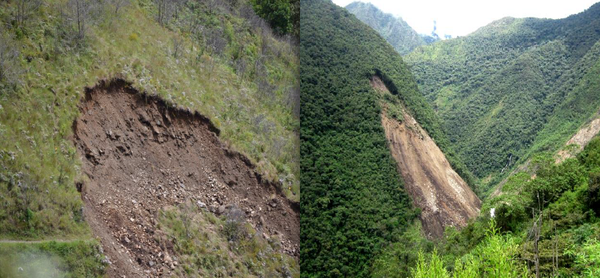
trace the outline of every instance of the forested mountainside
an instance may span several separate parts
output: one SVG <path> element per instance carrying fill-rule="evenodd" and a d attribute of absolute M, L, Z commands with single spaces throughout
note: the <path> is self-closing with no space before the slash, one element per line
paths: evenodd
<path fill-rule="evenodd" d="M 264 238 L 254 230 L 259 228 L 256 211 L 268 201 L 274 207 L 268 212 L 279 213 L 281 209 L 297 208 L 299 197 L 299 91 L 297 38 L 292 35 L 298 33 L 299 1 L 212 1 L 88 0 L 20 1 L 0 1 L 0 239 L 0 277 L 35 276 L 39 273 L 53 273 L 59 276 L 90 277 L 101 276 L 106 269 L 120 270 L 143 268 L 143 277 L 170 273 L 181 276 L 299 275 L 297 256 L 284 250 L 278 238 L 263 228 Z M 225 162 L 208 161 L 205 165 L 188 164 L 168 146 L 175 141 L 194 142 L 203 138 L 217 141 L 212 145 L 195 144 L 195 148 L 224 152 Z M 88 226 L 89 199 L 83 200 L 78 190 L 85 192 L 93 182 L 103 191 L 116 190 L 121 201 L 110 195 L 98 203 L 101 213 L 108 213 L 111 224 L 100 221 L 96 224 L 112 230 L 113 234 L 101 234 Z M 243 180 L 227 180 L 228 171 L 242 171 L 250 177 L 250 187 L 270 191 L 269 196 L 255 196 L 261 203 L 240 202 L 220 191 L 239 190 Z M 85 111 L 85 125 L 101 121 L 107 129 L 93 130 L 105 147 L 111 141 L 116 150 L 84 142 L 79 150 L 74 145 L 80 136 L 74 123 Z M 110 117 L 108 106 L 121 104 L 119 89 L 132 93 L 138 101 L 126 107 L 134 110 L 132 118 Z M 105 257 L 97 238 L 112 237 L 116 245 L 111 252 L 130 256 L 131 261 Z M 121 87 L 97 87 L 107 92 L 108 101 L 101 102 L 86 95 L 86 89 L 108 83 L 118 79 Z M 173 123 L 208 125 L 208 129 L 178 132 Z M 126 226 L 161 244 L 161 249 L 153 249 L 130 230 L 124 232 Z M 143 202 L 130 192 L 138 187 L 160 201 Z M 150 147 L 162 143 L 169 158 L 151 157 Z M 143 162 L 133 173 L 117 170 L 131 160 Z M 211 185 L 213 196 L 190 195 L 191 190 Z M 123 175 L 119 178 L 100 176 L 95 165 L 104 165 L 107 174 Z M 282 202 L 278 194 L 285 194 L 293 203 Z M 243 166 L 227 168 L 230 159 Z M 163 105 L 149 108 L 150 99 Z M 149 255 L 135 258 L 141 249 Z M 93 108 L 83 110 L 86 99 Z M 152 177 L 143 173 L 162 173 Z M 242 213 L 239 208 L 250 208 Z"/>
<path fill-rule="evenodd" d="M 308 0 L 301 2 L 300 62 L 301 82 L 301 181 L 303 185 L 301 204 L 301 275 L 305 277 L 367 277 L 371 275 L 374 258 L 389 244 L 396 241 L 418 213 L 413 207 L 403 185 L 402 179 L 388 147 L 381 120 L 382 104 L 397 108 L 402 104 L 445 153 L 452 166 L 461 176 L 469 181 L 470 175 L 452 153 L 449 144 L 433 111 L 419 92 L 415 81 L 399 55 L 382 37 L 347 11 L 326 0 Z M 392 94 L 379 95 L 370 84 L 370 80 L 375 76 L 382 80 Z M 396 110 L 393 117 L 399 120 L 403 117 Z"/>
<path fill-rule="evenodd" d="M 542 151 L 556 152 L 569 138 L 600 109 L 600 83 L 597 78 L 600 68 L 600 4 L 596 4 L 583 12 L 560 20 L 528 18 L 505 18 L 494 22 L 467 36 L 440 42 L 419 48 L 405 57 L 423 93 L 440 117 L 454 147 L 471 171 L 484 181 L 484 186 L 496 184 L 518 164 L 525 162 L 532 154 Z"/>
<path fill-rule="evenodd" d="M 496 193 L 484 200 L 480 217 L 460 230 L 447 228 L 441 240 L 430 241 L 423 238 L 418 227 L 411 227 L 376 257 L 372 270 L 376 277 L 599 277 L 600 227 L 598 200 L 600 139 L 597 135 L 600 104 L 600 4 L 595 4 L 584 12 L 559 20 L 527 18 L 523 19 L 505 18 L 482 28 L 470 35 L 418 48 L 404 57 L 416 78 L 420 90 L 443 120 L 452 142 L 468 165 L 487 186 L 492 185 L 509 176 Z"/>
<path fill-rule="evenodd" d="M 377 277 L 407 277 L 398 273 L 398 266 L 412 265 L 410 269 L 411 277 L 571 277 L 598 277 L 600 273 L 600 260 L 598 256 L 600 249 L 600 197 L 600 138 L 596 137 L 574 158 L 565 159 L 561 164 L 555 164 L 556 158 L 547 153 L 535 155 L 530 165 L 531 171 L 519 173 L 510 177 L 502 189 L 503 193 L 499 196 L 486 200 L 482 209 L 482 216 L 461 230 L 448 229 L 443 240 L 433 243 L 423 241 L 419 242 L 417 236 L 410 237 L 396 247 L 395 252 L 388 251 L 384 257 L 388 259 L 381 264 Z M 413 258 L 412 264 L 407 260 L 413 252 L 419 252 L 418 258 Z"/>
<path fill-rule="evenodd" d="M 397 52 L 403 55 L 410 53 L 411 51 L 419 46 L 428 44 L 422 35 L 419 34 L 408 25 L 405 21 L 390 14 L 385 13 L 380 10 L 371 3 L 353 2 L 345 7 L 348 11 L 356 16 L 360 20 L 375 30 L 391 44 L 395 48 Z M 436 40 L 430 37 L 429 42 L 430 43 Z"/>

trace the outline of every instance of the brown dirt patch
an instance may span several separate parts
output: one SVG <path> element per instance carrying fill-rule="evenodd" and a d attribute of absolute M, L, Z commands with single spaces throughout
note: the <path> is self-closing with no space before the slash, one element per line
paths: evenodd
<path fill-rule="evenodd" d="M 443 236 L 444 228 L 448 226 L 463 227 L 467 224 L 469 219 L 476 217 L 479 213 L 481 202 L 468 185 L 452 168 L 443 153 L 427 133 L 405 109 L 403 109 L 404 122 L 400 122 L 387 116 L 385 112 L 381 114 L 382 126 L 384 127 L 390 150 L 404 179 L 405 188 L 411 197 L 416 207 L 420 208 L 422 211 L 420 216 L 423 228 L 429 238 L 438 238 Z M 379 78 L 375 77 L 372 81 L 374 88 L 380 90 L 385 87 Z"/>
<path fill-rule="evenodd" d="M 285 198 L 278 186 L 262 178 L 250 161 L 244 156 L 227 148 L 218 138 L 219 130 L 212 125 L 208 119 L 196 112 L 173 107 L 160 98 L 139 93 L 123 80 L 101 81 L 96 87 L 86 89 L 85 97 L 80 105 L 81 116 L 73 124 L 74 141 L 82 160 L 82 172 L 90 179 L 80 186 L 85 206 L 84 215 L 93 232 L 101 241 L 105 253 L 111 262 L 108 273 L 112 277 L 139 277 L 158 276 L 165 267 L 165 254 L 172 254 L 172 246 L 157 227 L 158 212 L 163 208 L 185 202 L 190 201 L 218 214 L 236 206 L 246 213 L 246 219 L 258 230 L 268 235 L 279 234 L 282 239 L 282 252 L 298 257 L 299 251 L 299 205 Z"/>
<path fill-rule="evenodd" d="M 591 121 L 578 130 L 576 134 L 571 137 L 565 144 L 565 149 L 560 150 L 555 156 L 556 160 L 554 162 L 558 164 L 569 158 L 572 158 L 582 151 L 593 138 L 600 133 L 600 112 L 598 112 L 596 117 Z M 526 162 L 516 168 L 503 180 L 498 184 L 490 196 L 490 198 L 496 197 L 502 195 L 502 189 L 510 177 L 511 177 L 517 173 L 528 171 L 531 161 L 527 160 Z M 566 148 L 573 144 L 574 148 Z M 532 174 L 532 178 L 535 178 L 535 174 Z"/>
<path fill-rule="evenodd" d="M 566 146 L 575 145 L 575 149 L 570 151 L 562 150 L 558 152 L 557 157 L 556 163 L 560 163 L 568 158 L 572 158 L 578 153 L 582 151 L 585 146 L 600 132 L 600 118 L 596 118 L 587 124 L 578 131 L 565 145 Z"/>

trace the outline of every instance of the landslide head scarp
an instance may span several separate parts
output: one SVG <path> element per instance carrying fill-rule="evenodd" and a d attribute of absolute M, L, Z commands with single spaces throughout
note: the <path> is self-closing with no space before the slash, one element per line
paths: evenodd
<path fill-rule="evenodd" d="M 401 111 L 388 111 L 392 109 L 385 104 L 381 118 L 381 123 L 384 129 L 391 153 L 397 164 L 404 181 L 405 188 L 411 197 L 415 206 L 421 209 L 421 220 L 423 228 L 428 237 L 435 238 L 441 237 L 446 226 L 464 227 L 470 219 L 476 217 L 479 213 L 481 202 L 468 185 L 454 170 L 437 144 L 412 116 L 407 112 L 405 107 L 399 106 Z M 381 94 L 389 94 L 389 90 L 381 79 L 376 76 L 371 79 L 371 86 Z M 391 112 L 396 113 L 392 118 Z"/>
<path fill-rule="evenodd" d="M 206 117 L 188 110 L 175 108 L 160 98 L 140 93 L 123 80 L 101 81 L 96 87 L 86 89 L 85 97 L 80 105 L 80 116 L 73 124 L 74 141 L 82 161 L 82 172 L 88 177 L 81 189 L 85 206 L 84 214 L 95 235 L 101 239 L 104 250 L 112 264 L 109 270 L 109 275 L 145 276 L 159 273 L 165 265 L 165 254 L 173 254 L 172 242 L 164 240 L 164 234 L 157 225 L 157 215 L 162 209 L 188 202 L 220 215 L 235 207 L 243 212 L 246 220 L 257 230 L 269 237 L 275 235 L 280 239 L 281 252 L 297 257 L 299 250 L 299 226 L 298 205 L 284 197 L 278 186 L 262 178 L 248 158 L 224 145 L 218 137 L 219 131 Z"/>

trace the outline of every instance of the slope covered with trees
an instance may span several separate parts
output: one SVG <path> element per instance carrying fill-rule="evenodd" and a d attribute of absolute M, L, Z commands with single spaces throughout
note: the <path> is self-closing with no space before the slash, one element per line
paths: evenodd
<path fill-rule="evenodd" d="M 301 275 L 305 277 L 370 277 L 373 258 L 383 247 L 397 238 L 417 213 L 411 206 L 394 161 L 386 144 L 385 132 L 381 124 L 381 102 L 402 103 L 446 154 L 453 167 L 462 177 L 470 177 L 463 167 L 451 153 L 448 142 L 434 113 L 420 93 L 412 76 L 399 55 L 382 37 L 347 11 L 326 0 L 309 0 L 301 2 L 301 38 L 300 42 L 301 100 L 301 182 L 303 186 L 301 204 Z M 370 79 L 376 75 L 381 78 L 391 93 L 385 100 L 370 86 Z"/>
<path fill-rule="evenodd" d="M 525 161 L 534 153 L 541 151 L 556 151 L 600 108 L 600 99 L 597 74 L 600 61 L 600 4 L 595 4 L 584 12 L 559 20 L 527 18 L 521 19 L 505 18 L 492 23 L 467 36 L 441 42 L 415 50 L 405 58 L 417 80 L 420 89 L 442 119 L 453 145 L 470 170 L 489 184 L 495 184 L 516 165 Z"/>
<path fill-rule="evenodd" d="M 480 218 L 460 231 L 447 229 L 444 240 L 427 244 L 417 236 L 412 236 L 413 243 L 421 240 L 421 244 L 400 244 L 387 249 L 375 265 L 377 277 L 579 277 L 598 277 L 600 273 L 600 260 L 598 256 L 600 249 L 600 201 L 600 138 L 596 137 L 574 158 L 570 158 L 559 164 L 555 164 L 555 159 L 550 153 L 536 154 L 531 162 L 532 170 L 513 175 L 502 188 L 503 194 L 486 201 Z M 407 252 L 420 254 L 416 258 L 404 259 Z"/>
<path fill-rule="evenodd" d="M 395 48 L 397 52 L 403 55 L 410 53 L 411 51 L 419 46 L 427 44 L 424 38 L 409 26 L 405 21 L 390 14 L 385 13 L 380 10 L 371 3 L 353 2 L 345 7 L 348 11 L 356 16 L 360 20 L 375 30 L 391 44 Z"/>

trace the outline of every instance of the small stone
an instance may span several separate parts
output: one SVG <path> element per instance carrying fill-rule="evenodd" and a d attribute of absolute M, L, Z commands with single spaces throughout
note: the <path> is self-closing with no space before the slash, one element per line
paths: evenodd
<path fill-rule="evenodd" d="M 151 268 L 152 267 L 155 265 L 155 262 L 151 260 L 151 261 L 148 262 L 148 264 Z"/>
<path fill-rule="evenodd" d="M 227 207 L 223 205 L 219 207 L 218 210 L 217 214 L 221 215 L 222 214 L 225 212 L 226 208 Z"/>
<path fill-rule="evenodd" d="M 199 208 L 206 208 L 206 204 L 200 201 L 197 201 L 197 204 Z"/>

